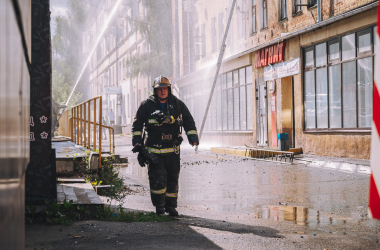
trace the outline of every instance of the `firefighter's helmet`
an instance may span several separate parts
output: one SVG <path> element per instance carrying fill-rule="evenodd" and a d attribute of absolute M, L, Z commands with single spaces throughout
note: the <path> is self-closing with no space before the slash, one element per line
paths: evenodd
<path fill-rule="evenodd" d="M 155 89 L 161 87 L 168 87 L 170 91 L 171 85 L 171 84 L 169 80 L 167 80 L 169 79 L 163 76 L 158 76 L 160 77 L 155 78 L 153 88 Z"/>

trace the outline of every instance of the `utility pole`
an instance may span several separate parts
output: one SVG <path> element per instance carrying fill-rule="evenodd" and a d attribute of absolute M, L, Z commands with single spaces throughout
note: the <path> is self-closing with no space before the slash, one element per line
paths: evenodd
<path fill-rule="evenodd" d="M 233 0 L 231 7 L 229 18 L 227 24 L 224 35 L 222 44 L 221 46 L 219 55 L 217 63 L 217 68 L 214 79 L 210 94 L 206 108 L 205 112 L 200 131 L 199 136 L 199 140 L 200 142 L 201 138 L 204 127 L 208 112 L 211 102 L 216 83 L 219 73 L 223 58 L 226 46 L 225 44 L 231 21 L 233 15 L 233 11 L 235 7 L 236 1 L 237 0 Z M 195 151 L 198 151 L 198 144 L 195 148 Z"/>

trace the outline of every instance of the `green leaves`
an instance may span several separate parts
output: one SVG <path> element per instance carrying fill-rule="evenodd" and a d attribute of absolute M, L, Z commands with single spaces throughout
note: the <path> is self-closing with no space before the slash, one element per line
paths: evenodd
<path fill-rule="evenodd" d="M 82 44 L 83 35 L 82 34 L 86 24 L 87 18 L 87 12 L 86 5 L 83 1 L 77 0 L 69 0 L 67 4 L 67 9 L 66 16 L 59 16 L 54 19 L 56 25 L 55 32 L 52 38 L 52 64 L 53 68 L 52 83 L 52 89 L 53 97 L 56 102 L 61 104 L 66 102 L 79 75 L 81 68 L 84 64 L 84 58 Z M 86 86 L 82 86 L 79 83 L 79 90 L 74 93 L 69 104 L 69 108 L 76 104 L 83 95 Z"/>
<path fill-rule="evenodd" d="M 125 64 L 129 70 L 127 75 L 134 79 L 140 75 L 154 78 L 159 75 L 172 76 L 172 27 L 171 0 L 157 0 L 153 1 L 149 0 L 142 0 L 142 4 L 147 8 L 147 15 L 142 19 L 137 19 L 136 21 L 130 20 L 130 24 L 134 27 L 135 31 L 139 33 L 144 37 L 150 48 L 150 51 L 145 51 L 140 54 L 134 53 Z"/>

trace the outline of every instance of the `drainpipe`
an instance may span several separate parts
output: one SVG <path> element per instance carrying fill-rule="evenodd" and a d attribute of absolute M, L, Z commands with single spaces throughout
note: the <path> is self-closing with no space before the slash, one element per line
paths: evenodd
<path fill-rule="evenodd" d="M 321 0 L 317 0 L 317 3 L 318 7 L 317 5 L 318 11 L 318 21 L 316 22 L 321 22 L 322 20 L 321 8 L 322 8 L 321 4 Z"/>

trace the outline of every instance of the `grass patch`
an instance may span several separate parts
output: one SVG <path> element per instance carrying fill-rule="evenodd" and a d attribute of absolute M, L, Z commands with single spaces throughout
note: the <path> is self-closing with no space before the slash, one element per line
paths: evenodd
<path fill-rule="evenodd" d="M 175 220 L 173 217 L 165 216 L 160 216 L 153 212 L 146 213 L 142 212 L 137 213 L 135 212 L 125 212 L 122 207 L 117 209 L 119 210 L 115 213 L 110 207 L 106 207 L 103 211 L 99 211 L 97 218 L 101 220 L 115 222 L 165 222 Z"/>
<path fill-rule="evenodd" d="M 112 209 L 108 206 L 103 209 L 97 209 L 95 213 L 91 213 L 90 211 L 79 205 L 74 205 L 72 200 L 69 202 L 64 201 L 63 205 L 55 202 L 51 203 L 46 200 L 47 210 L 37 213 L 36 212 L 36 206 L 29 206 L 25 209 L 30 213 L 25 214 L 25 222 L 31 224 L 39 224 L 44 223 L 62 225 L 70 226 L 76 221 L 91 220 L 98 220 L 114 222 L 165 222 L 174 220 L 174 218 L 167 216 L 162 216 L 158 215 L 153 212 L 146 212 L 148 213 L 140 212 L 138 213 L 134 212 L 125 212 L 123 208 L 119 206 L 116 210 Z"/>

